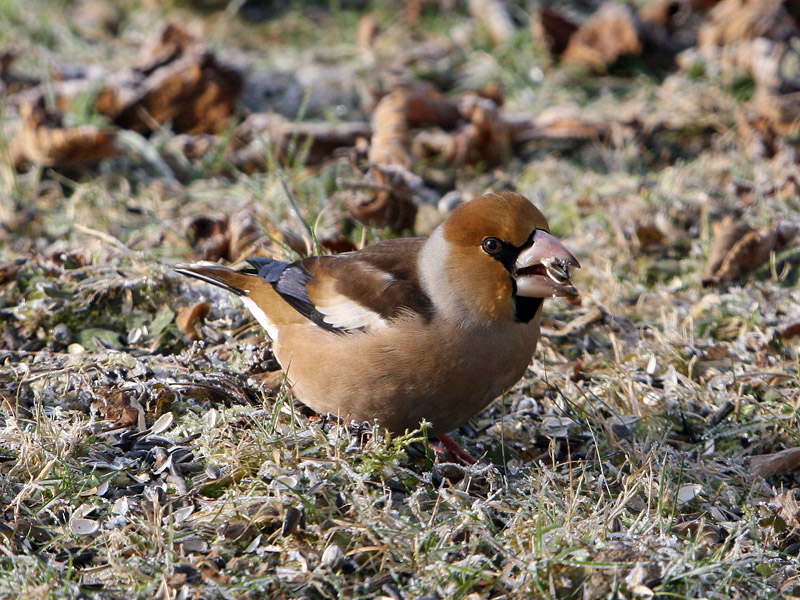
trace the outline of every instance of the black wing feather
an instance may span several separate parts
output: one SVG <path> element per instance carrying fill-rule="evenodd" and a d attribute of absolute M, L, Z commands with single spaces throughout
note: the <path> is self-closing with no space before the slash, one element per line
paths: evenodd
<path fill-rule="evenodd" d="M 312 276 L 301 262 L 288 263 L 264 257 L 247 259 L 259 277 L 263 277 L 266 283 L 270 283 L 278 294 L 293 308 L 319 326 L 326 330 L 337 333 L 347 333 L 344 329 L 335 327 L 324 321 L 324 316 L 316 309 L 307 292 L 306 285 Z"/>

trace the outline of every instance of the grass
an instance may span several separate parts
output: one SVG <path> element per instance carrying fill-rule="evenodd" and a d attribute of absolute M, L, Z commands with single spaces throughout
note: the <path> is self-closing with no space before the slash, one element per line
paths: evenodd
<path fill-rule="evenodd" d="M 545 334 L 527 375 L 516 387 L 455 433 L 472 453 L 488 457 L 472 468 L 445 462 L 425 449 L 423 432 L 392 440 L 376 429 L 326 423 L 292 400 L 273 373 L 263 334 L 233 298 L 172 274 L 171 265 L 193 257 L 184 226 L 191 217 L 248 210 L 265 230 L 270 222 L 307 237 L 322 212 L 321 228 L 335 228 L 340 208 L 328 206 L 338 188 L 335 166 L 305 168 L 301 148 L 291 166 L 253 175 L 223 172 L 217 153 L 192 166 L 186 179 L 170 178 L 132 153 L 78 173 L 3 170 L 3 225 L 0 234 L 0 595 L 4 598 L 604 598 L 779 598 L 797 595 L 798 522 L 795 475 L 753 478 L 746 457 L 800 445 L 800 360 L 795 341 L 779 339 L 775 331 L 800 319 L 796 259 L 749 276 L 728 287 L 703 288 L 701 282 L 712 239 L 711 223 L 733 211 L 757 226 L 798 221 L 798 198 L 769 195 L 770 184 L 798 172 L 788 156 L 756 160 L 743 153 L 735 131 L 736 112 L 751 91 L 743 78 L 728 89 L 695 67 L 664 82 L 650 76 L 614 80 L 563 73 L 522 34 L 496 52 L 480 36 L 444 61 L 415 66 L 421 74 L 447 70 L 457 90 L 485 77 L 479 65 L 503 78 L 511 110 L 529 110 L 531 67 L 546 78 L 535 86 L 535 106 L 571 103 L 608 120 L 644 101 L 644 118 L 667 116 L 677 126 L 662 135 L 623 138 L 571 148 L 542 148 L 517 157 L 500 173 L 538 203 L 583 266 L 576 279 L 584 304 L 545 303 Z M 349 62 L 356 85 L 370 85 L 371 68 L 351 41 L 337 42 L 335 60 L 326 55 L 330 22 L 354 41 L 357 16 L 346 4 L 328 14 L 292 10 L 260 25 L 168 5 L 162 12 L 208 27 L 215 51 L 246 56 L 252 73 L 271 68 L 290 70 L 304 60 Z M 0 13 L 14 19 L 13 44 L 26 40 L 59 61 L 91 60 L 92 45 L 70 26 L 42 28 L 5 4 Z M 390 39 L 440 38 L 454 26 L 468 27 L 462 14 L 427 14 L 417 35 L 386 16 Z M 214 301 L 199 343 L 186 339 L 174 319 L 180 309 L 204 298 Z M 122 39 L 142 39 L 162 18 L 129 1 L 122 12 Z M 499 174 L 464 170 L 452 177 L 459 187 L 479 186 Z M 750 182 L 761 201 L 749 206 L 730 190 L 732 177 Z M 646 248 L 636 233 L 645 224 L 655 225 L 664 237 Z M 86 103 L 78 102 L 68 118 L 95 123 Z M 45 71 L 45 54 L 25 58 L 34 75 Z M 173 137 L 166 129 L 147 142 L 159 148 Z M 173 420 L 164 431 L 147 431 L 167 413 Z M 48 24 L 56 16 L 44 2 L 36 5 Z M 578 320 L 601 307 L 600 317 L 578 327 Z M 119 40 L 104 40 L 101 46 L 111 52 Z M 349 234 L 356 243 L 363 234 L 359 226 Z"/>

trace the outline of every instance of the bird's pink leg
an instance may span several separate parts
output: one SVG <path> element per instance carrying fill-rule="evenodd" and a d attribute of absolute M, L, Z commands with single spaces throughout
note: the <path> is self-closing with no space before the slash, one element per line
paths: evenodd
<path fill-rule="evenodd" d="M 443 452 L 448 451 L 452 452 L 455 456 L 470 465 L 476 464 L 479 461 L 465 450 L 449 436 L 445 434 L 441 434 L 436 437 L 441 445 L 440 447 L 432 443 L 428 444 L 436 451 Z"/>

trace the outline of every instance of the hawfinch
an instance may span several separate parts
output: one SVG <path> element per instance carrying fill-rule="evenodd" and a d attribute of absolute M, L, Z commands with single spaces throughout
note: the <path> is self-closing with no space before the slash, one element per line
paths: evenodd
<path fill-rule="evenodd" d="M 522 378 L 532 358 L 539 337 L 542 301 L 549 296 L 578 296 L 570 280 L 570 269 L 580 263 L 548 230 L 546 218 L 527 198 L 513 192 L 489 193 L 456 208 L 429 238 L 393 239 L 342 255 L 310 257 L 291 263 L 265 258 L 249 259 L 249 267 L 239 272 L 211 262 L 177 265 L 176 271 L 236 293 L 273 340 L 273 350 L 296 397 L 315 411 L 361 421 L 376 421 L 395 434 L 418 428 L 423 420 L 431 423 L 430 436 L 441 436 L 461 425 Z"/>

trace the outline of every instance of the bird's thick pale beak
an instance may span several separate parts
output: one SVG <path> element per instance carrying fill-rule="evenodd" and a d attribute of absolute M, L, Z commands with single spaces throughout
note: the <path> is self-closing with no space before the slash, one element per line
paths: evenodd
<path fill-rule="evenodd" d="M 560 241 L 550 234 L 538 228 L 534 234 L 531 246 L 527 248 L 520 253 L 514 266 L 514 271 L 513 275 L 516 283 L 516 294 L 520 296 L 542 298 L 559 296 L 566 297 L 575 297 L 579 295 L 571 281 L 571 268 L 580 268 L 579 262 L 563 245 Z"/>

